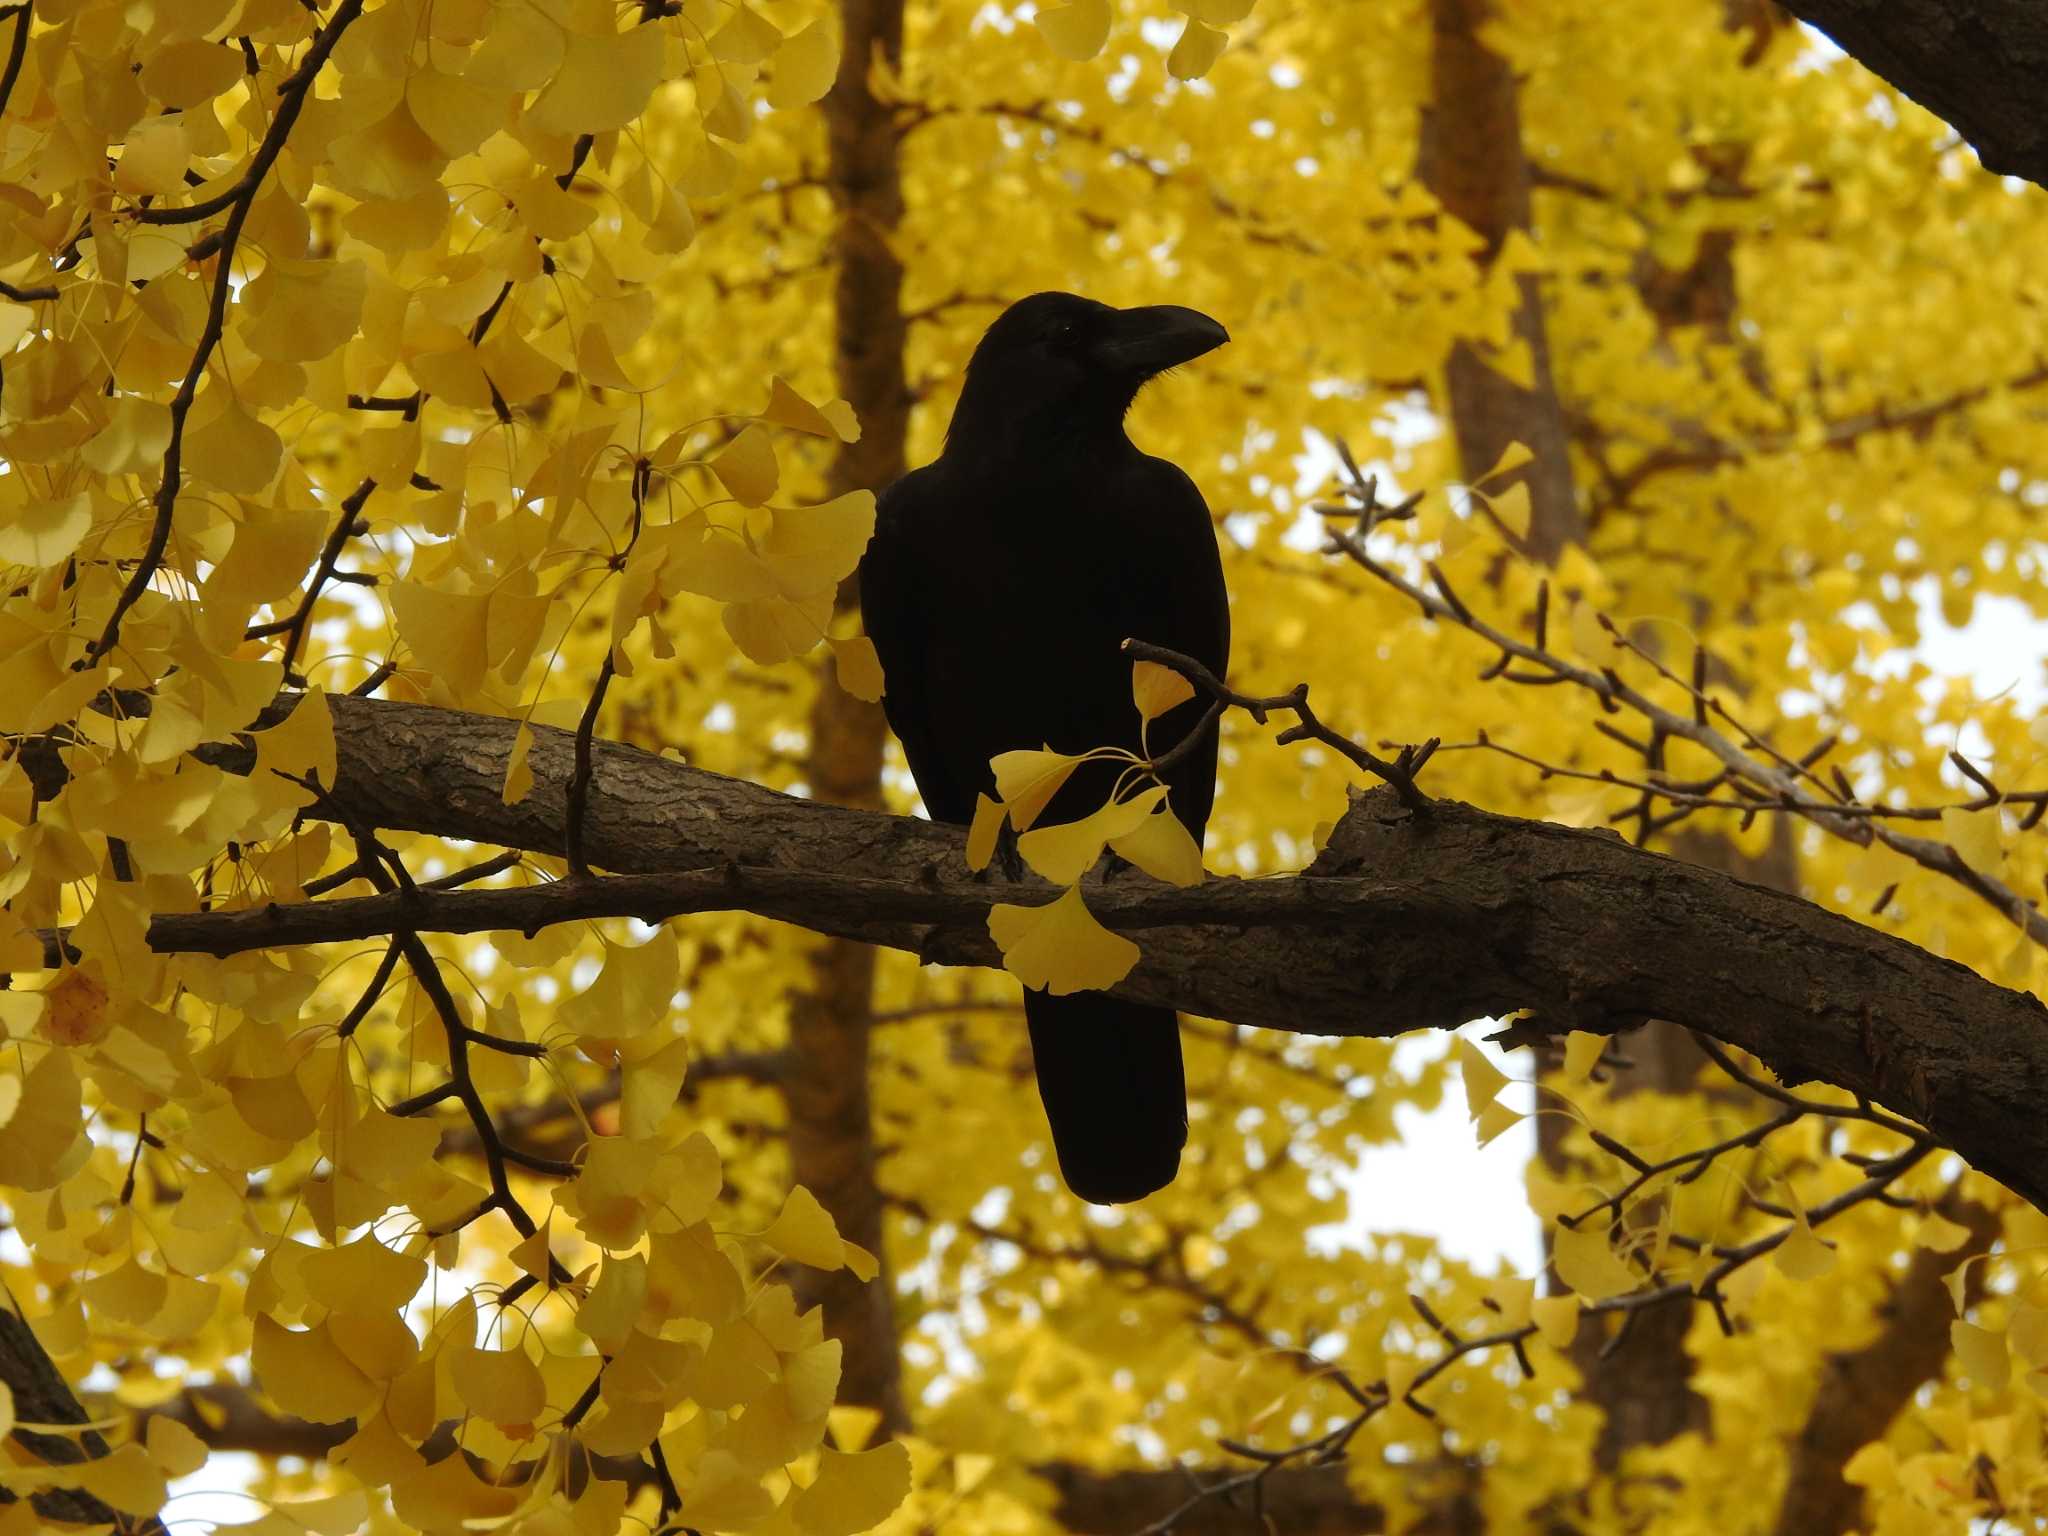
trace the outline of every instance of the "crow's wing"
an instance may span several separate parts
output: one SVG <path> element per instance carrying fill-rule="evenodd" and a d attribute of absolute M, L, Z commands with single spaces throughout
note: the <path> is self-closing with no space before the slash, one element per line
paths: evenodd
<path fill-rule="evenodd" d="M 943 728 L 932 684 L 931 663 L 947 639 L 932 634 L 930 596 L 934 582 L 945 579 L 934 557 L 934 537 L 943 526 L 940 478 L 935 466 L 911 472 L 884 491 L 878 500 L 876 529 L 859 567 L 863 622 L 884 670 L 884 712 L 903 748 L 929 814 L 936 820 L 965 823 L 974 810 L 974 789 L 953 783 L 937 738 Z"/>

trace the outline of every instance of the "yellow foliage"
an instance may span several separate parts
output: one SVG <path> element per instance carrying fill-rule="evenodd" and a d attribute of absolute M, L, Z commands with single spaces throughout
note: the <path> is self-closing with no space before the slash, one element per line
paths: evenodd
<path fill-rule="evenodd" d="M 820 687 L 874 700 L 887 682 L 837 598 L 873 528 L 876 467 L 935 455 L 963 359 L 1003 300 L 1046 287 L 1205 308 L 1233 331 L 1226 366 L 1159 382 L 1133 408 L 1133 438 L 1193 474 L 1223 528 L 1241 689 L 1312 687 L 1322 716 L 1365 741 L 1491 740 L 1594 777 L 1561 785 L 1483 750 L 1440 754 L 1431 792 L 1601 826 L 1631 798 L 1597 776 L 1639 767 L 1565 691 L 1473 680 L 1493 657 L 1323 558 L 1313 480 L 1333 438 L 1425 504 L 1370 536 L 1403 569 L 1438 568 L 1503 628 L 1527 623 L 1546 575 L 1551 646 L 1594 668 L 1627 663 L 1600 616 L 1681 672 L 1696 641 L 1713 659 L 1710 691 L 1794 757 L 1824 740 L 1865 804 L 1940 808 L 1920 828 L 1974 873 L 2037 894 L 2048 858 L 2023 805 L 1982 806 L 1951 748 L 2009 789 L 2038 789 L 2047 745 L 2032 644 L 1946 663 L 1947 625 L 2041 617 L 2042 194 L 1989 177 L 1919 109 L 1789 30 L 1731 34 L 1709 0 L 1628 14 L 1581 0 L 1499 5 L 1485 35 L 1516 77 L 1534 220 L 1489 250 L 1414 174 L 1430 70 L 1427 7 L 1073 0 L 1023 13 L 913 0 L 898 54 L 826 4 L 64 0 L 0 16 L 0 49 L 21 43 L 0 128 L 0 951 L 17 981 L 0 995 L 0 1202 L 27 1253 L 4 1277 L 60 1368 L 112 1416 L 164 1403 L 157 1354 L 266 1411 L 349 1428 L 330 1462 L 254 1485 L 292 1529 L 512 1530 L 599 1536 L 658 1524 L 665 1490 L 594 1474 L 585 1451 L 665 1463 L 672 1524 L 844 1536 L 869 1528 L 1049 1532 L 1056 1502 L 1022 1467 L 1216 1458 L 1219 1435 L 1279 1447 L 1353 1412 L 1330 1366 L 1399 1397 L 1433 1359 L 1411 1292 L 1465 1336 L 1533 1329 L 1540 1376 L 1459 1361 L 1350 1442 L 1351 1487 L 1396 1523 L 1423 1521 L 1445 1456 L 1481 1470 L 1475 1504 L 1502 1531 L 1580 1508 L 1600 1529 L 1763 1529 L 1827 1357 L 1867 1345 L 1913 1248 L 1963 1255 L 1932 1160 L 1898 1187 L 1922 1215 L 1854 1209 L 1816 1230 L 1783 1171 L 1818 1205 L 1855 1177 L 1804 1125 L 1695 1179 L 1654 1174 L 1613 1215 L 1559 1226 L 1636 1178 L 1585 1127 L 1657 1159 L 1737 1131 L 1725 1097 L 1608 1092 L 1604 1033 L 1565 1033 L 1566 1163 L 1531 1179 L 1563 1295 L 1384 1231 L 1368 1154 L 1460 1077 L 1482 1143 L 1521 1122 L 1486 1056 L 1187 1022 L 1191 1156 L 1142 1214 L 1084 1216 L 1053 1185 L 1009 981 L 880 959 L 867 1047 L 884 1245 L 872 1252 L 792 1177 L 791 1017 L 839 961 L 806 934 L 736 913 L 425 938 L 167 957 L 148 946 L 151 919 L 376 895 L 398 860 L 423 885 L 488 858 L 455 835 L 330 821 L 351 689 L 521 721 L 502 792 L 537 819 L 559 814 L 532 771 L 545 726 L 575 726 L 606 656 L 617 674 L 597 731 L 776 788 L 832 792 L 811 752 Z M 1076 885 L 1106 847 L 1165 881 L 1278 874 L 1312 858 L 1356 776 L 1231 714 L 1206 851 L 1135 774 L 1121 804 L 1038 826 L 1083 758 L 1029 749 L 999 758 L 968 852 L 986 870 L 1006 816 L 1028 863 L 1069 888 L 1045 906 L 993 902 L 989 928 L 1018 978 L 1055 991 L 1113 985 L 1141 951 L 1091 917 Z M 1917 1532 L 2036 1517 L 2047 1349 L 2033 1231 L 1971 1175 L 2006 1222 L 1997 1259 L 1956 1259 L 1947 1379 L 1844 1467 L 1874 1532 Z M 1718 1288 L 1740 1327 L 1725 1339 L 1702 1304 L 1686 1351 L 1708 1429 L 1596 1471 L 1595 1420 L 1556 1354 L 1642 1292 L 1711 1275 L 1676 1238 L 1729 1245 L 1785 1237 Z M 1780 831 L 1763 815 L 1729 846 L 1792 871 L 1801 893 L 2021 988 L 2042 974 L 2010 917 L 1890 849 Z M 1447 359 L 1459 348 L 1508 381 L 1558 394 L 1586 535 L 1543 572 L 1507 552 L 1539 531 L 1525 444 L 1467 465 L 1445 415 Z M 875 1416 L 832 1408 L 848 1356 L 785 1282 L 793 1265 L 890 1286 L 914 1435 L 868 1447 Z M 67 1482 L 145 1514 L 203 1453 L 166 1407 Z M 1147 721 L 1193 697 L 1176 673 L 1139 664 L 1132 702 Z M 532 850 L 490 886 L 562 879 L 563 861 Z M 1547 368 L 1514 324 L 1530 284 L 1544 304 Z M 885 144 L 901 220 L 860 203 Z M 825 123 L 864 84 L 880 127 Z M 848 282 L 849 252 L 903 278 L 897 290 Z M 1303 1026 L 1386 1030 L 1360 977 L 1360 1015 Z M 1890 1144 L 1844 1120 L 1841 1145 L 1868 1159 Z M 77 952 L 36 980 L 53 929 Z M 1715 771 L 1673 740 L 1674 779 Z M 903 378 L 862 373 L 900 345 Z"/>

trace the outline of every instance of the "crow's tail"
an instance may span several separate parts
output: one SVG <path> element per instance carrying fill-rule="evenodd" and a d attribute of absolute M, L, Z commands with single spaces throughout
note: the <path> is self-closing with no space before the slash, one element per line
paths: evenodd
<path fill-rule="evenodd" d="M 1132 1202 L 1168 1184 L 1174 1178 L 1187 1133 L 1185 1084 L 1176 1014 L 1172 1010 L 1125 1002 L 1094 991 L 1058 996 L 1027 990 L 1025 1008 L 1039 1085 L 1062 1175 L 1072 1192 L 1094 1203 Z"/>

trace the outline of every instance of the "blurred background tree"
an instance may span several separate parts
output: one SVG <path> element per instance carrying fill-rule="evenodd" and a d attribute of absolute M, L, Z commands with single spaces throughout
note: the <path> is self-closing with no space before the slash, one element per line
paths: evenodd
<path fill-rule="evenodd" d="M 912 808 L 837 568 L 788 560 L 811 524 L 763 505 L 835 507 L 819 548 L 858 553 L 860 497 L 935 454 L 972 340 L 1008 301 L 1048 287 L 1217 315 L 1233 344 L 1140 399 L 1131 435 L 1191 471 L 1215 511 L 1234 602 L 1236 686 L 1262 694 L 1309 682 L 1323 718 L 1369 743 L 1441 737 L 1430 793 L 1633 836 L 1841 909 L 2016 987 L 2037 979 L 2035 945 L 1980 891 L 1785 816 L 1660 819 L 1637 794 L 1587 776 L 1642 768 L 1585 691 L 1480 679 L 1495 653 L 1324 544 L 1336 445 L 1421 508 L 1360 535 L 1383 566 L 1419 581 L 1431 563 L 1505 630 L 1549 603 L 1558 651 L 1607 665 L 1601 612 L 1648 657 L 1705 674 L 1777 753 L 1839 771 L 1861 802 L 1954 807 L 1976 794 L 1953 750 L 2006 787 L 2041 783 L 2040 509 L 2048 499 L 2040 188 L 1986 173 L 1954 132 L 1768 4 L 1705 0 L 1625 16 L 1582 0 L 1061 5 L 545 0 L 215 0 L 192 6 L 45 0 L 6 10 L 0 521 L 10 740 L 60 751 L 55 793 L 20 752 L 2 776 L 15 920 L 72 929 L 71 964 L 12 1005 L 9 1285 L 70 1383 L 262 1459 L 251 1489 L 268 1500 L 391 1487 L 326 1515 L 334 1527 L 613 1530 L 620 1504 L 697 1529 L 862 1530 L 911 1491 L 891 1530 L 1224 1530 L 1266 1511 L 1283 1530 L 1926 1530 L 2038 1513 L 2036 1213 L 1949 1157 L 1922 1159 L 1813 1235 L 1803 1214 L 1857 1189 L 1900 1137 L 1845 1094 L 1782 1121 L 1762 1079 L 1654 1024 L 1591 1064 L 1547 1060 L 1529 1210 L 1445 1183 L 1440 1205 L 1549 1235 L 1553 1299 L 1626 1292 L 1554 1222 L 1660 1159 L 1732 1143 L 1629 1192 L 1630 1281 L 1793 1225 L 1720 1304 L 1548 1312 L 1527 1344 L 1468 1347 L 1530 1318 L 1530 1282 L 1385 1225 L 1357 1168 L 1455 1075 L 1441 1050 L 1186 1021 L 1192 1137 L 1180 1181 L 1138 1208 L 1087 1209 L 1059 1186 L 1032 1086 L 1014 984 L 735 914 L 210 959 L 147 953 L 147 914 L 340 892 L 461 869 L 463 844 L 319 820 L 333 769 L 312 711 L 258 736 L 288 778 L 227 776 L 188 755 L 249 725 L 283 682 L 574 727 L 604 676 L 596 732 L 775 788 L 865 809 Z M 1230 715 L 1208 868 L 1246 877 L 1301 868 L 1343 806 L 1351 767 Z M 2039 889 L 2042 839 L 1995 809 L 1942 820 L 1939 837 L 2007 890 Z M 91 1495 L 139 1514 L 193 1450 L 146 1427 Z M 639 1470 L 588 1482 L 571 1435 Z M 533 856 L 481 878 L 521 884 L 568 866 Z"/>

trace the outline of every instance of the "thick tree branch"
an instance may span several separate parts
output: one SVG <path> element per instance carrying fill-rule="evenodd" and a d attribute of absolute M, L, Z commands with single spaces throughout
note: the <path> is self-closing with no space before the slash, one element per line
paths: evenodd
<path fill-rule="evenodd" d="M 2041 82 L 2048 77 L 2048 11 L 2035 0 L 1784 0 L 1787 9 L 1822 31 L 1871 70 L 1957 128 L 1969 140 L 1988 169 L 2048 185 L 2048 117 L 2041 112 Z"/>
<path fill-rule="evenodd" d="M 1787 1084 L 1819 1080 L 1885 1103 L 1925 1124 L 1982 1171 L 2048 1206 L 2048 1011 L 2035 999 L 1814 904 L 1630 846 L 1614 835 L 1504 817 L 1441 800 L 1418 814 L 1385 793 L 1359 796 L 1317 861 L 1299 876 L 1167 888 L 1128 873 L 1088 883 L 1089 905 L 1109 927 L 1144 933 L 1144 956 L 1118 994 L 1231 1022 L 1294 1031 L 1385 1036 L 1531 1007 L 1541 1028 L 1614 1030 L 1663 1017 L 1760 1058 Z M 155 919 L 150 940 L 158 949 L 215 952 L 390 932 L 518 928 L 606 911 L 648 916 L 738 909 L 953 964 L 996 964 L 984 921 L 990 904 L 1052 888 L 977 878 L 966 871 L 959 829 L 808 802 L 601 741 L 585 842 L 592 866 L 632 875 L 529 889 L 434 890 Z M 509 807 L 499 793 L 514 723 L 403 703 L 332 697 L 339 760 L 332 802 L 360 823 L 559 855 L 575 745 L 569 732 L 536 730 L 533 794 Z M 247 769 L 247 749 L 222 749 L 214 760 Z"/>

